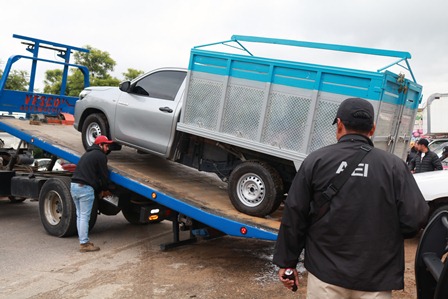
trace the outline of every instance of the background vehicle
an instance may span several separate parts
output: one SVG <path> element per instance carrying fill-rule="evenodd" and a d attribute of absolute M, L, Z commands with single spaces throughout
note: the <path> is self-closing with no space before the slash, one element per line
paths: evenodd
<path fill-rule="evenodd" d="M 377 128 L 374 138 L 375 146 L 405 158 L 415 116 L 421 97 L 421 86 L 390 71 L 374 72 L 253 56 L 242 43 L 252 43 L 304 47 L 394 57 L 399 57 L 401 62 L 410 58 L 410 53 L 403 52 L 245 36 L 233 36 L 231 40 L 217 43 L 239 47 L 245 55 L 201 49 L 211 45 L 199 46 L 192 49 L 188 71 L 174 68 L 165 68 L 152 71 L 135 80 L 121 83 L 119 88 L 103 87 L 90 87 L 82 91 L 75 107 L 75 128 L 81 132 L 84 146 L 88 147 L 99 134 L 104 134 L 121 145 L 128 145 L 142 152 L 152 153 L 200 170 L 214 173 L 228 184 L 228 194 L 233 205 L 238 211 L 255 216 L 265 216 L 276 210 L 281 203 L 301 162 L 311 152 L 321 147 L 336 142 L 334 128 L 330 125 L 341 102 L 348 97 L 361 97 L 370 101 L 375 108 Z"/>
<path fill-rule="evenodd" d="M 437 139 L 431 139 L 428 145 L 429 149 L 432 151 L 437 151 L 448 143 L 448 138 L 441 138 Z"/>
<path fill-rule="evenodd" d="M 75 168 L 76 168 L 76 164 L 70 163 L 62 159 L 56 159 L 54 165 L 51 170 L 54 171 L 67 171 L 74 172 Z M 39 171 L 46 171 L 51 163 L 52 159 L 50 158 L 41 158 L 39 159 L 35 159 L 32 165 L 30 166 L 35 166 L 37 167 Z"/>
<path fill-rule="evenodd" d="M 429 144 L 429 149 L 437 154 L 439 158 L 441 158 L 443 151 L 444 148 L 448 146 L 448 139 L 446 138 L 442 138 L 444 139 L 438 139 L 432 140 Z M 447 158 L 443 160 L 442 163 L 444 170 L 448 169 L 448 158 Z"/>
<path fill-rule="evenodd" d="M 430 213 L 431 217 L 436 214 L 442 210 L 448 211 L 448 190 L 447 186 L 448 178 L 448 173 L 447 169 L 442 171 L 436 171 L 414 174 L 414 177 L 421 191 L 424 196 L 430 207 Z"/>

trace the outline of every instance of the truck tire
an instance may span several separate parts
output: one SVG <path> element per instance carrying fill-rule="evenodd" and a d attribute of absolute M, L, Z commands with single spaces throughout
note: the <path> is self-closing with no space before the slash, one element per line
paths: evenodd
<path fill-rule="evenodd" d="M 76 234 L 76 209 L 71 197 L 70 190 L 70 178 L 51 178 L 44 183 L 39 195 L 39 210 L 41 221 L 46 231 L 51 235 L 61 237 L 71 236 Z"/>
<path fill-rule="evenodd" d="M 41 221 L 46 231 L 51 235 L 59 237 L 66 237 L 74 235 L 77 233 L 76 220 L 76 208 L 72 199 L 70 191 L 70 183 L 71 179 L 68 177 L 61 177 L 57 178 L 52 178 L 46 181 L 40 190 L 39 199 L 39 212 Z M 89 224 L 89 229 L 92 229 L 97 219 L 97 201 L 95 200 Z"/>
<path fill-rule="evenodd" d="M 283 197 L 283 183 L 281 178 L 277 171 L 267 163 L 259 161 L 247 161 L 238 165 L 232 172 L 229 178 L 228 189 L 228 193 L 233 206 L 239 211 L 246 214 L 254 216 L 263 217 L 275 211 L 281 204 Z"/>
<path fill-rule="evenodd" d="M 429 217 L 428 224 L 439 212 L 444 211 L 448 211 L 448 203 L 440 205 L 431 213 L 431 215 Z"/>
<path fill-rule="evenodd" d="M 123 206 L 121 211 L 124 217 L 129 223 L 134 225 L 141 224 L 147 224 L 145 223 L 141 223 L 140 220 L 140 206 L 138 205 L 133 204 L 130 204 Z"/>
<path fill-rule="evenodd" d="M 106 118 L 103 114 L 99 113 L 95 113 L 88 116 L 85 120 L 83 124 L 82 131 L 82 142 L 85 150 L 92 145 L 93 145 L 95 140 L 97 136 L 104 135 L 110 138 L 108 123 Z"/>

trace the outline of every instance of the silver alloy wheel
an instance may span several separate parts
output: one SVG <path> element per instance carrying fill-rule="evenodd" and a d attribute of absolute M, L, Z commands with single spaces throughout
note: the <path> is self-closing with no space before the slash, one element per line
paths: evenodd
<path fill-rule="evenodd" d="M 261 177 L 253 173 L 248 173 L 241 177 L 238 181 L 237 186 L 238 186 L 237 190 L 238 198 L 245 206 L 250 207 L 255 207 L 261 204 L 265 197 L 265 184 L 261 178 Z"/>
<path fill-rule="evenodd" d="M 63 203 L 61 197 L 59 193 L 55 191 L 51 191 L 47 193 L 47 194 L 44 201 L 44 214 L 47 221 L 50 225 L 58 225 L 61 220 L 63 213 Z"/>
<path fill-rule="evenodd" d="M 86 139 L 89 145 L 89 146 L 93 145 L 96 138 L 98 136 L 102 135 L 101 128 L 99 124 L 95 122 L 93 122 L 88 125 L 85 135 L 86 133 Z"/>

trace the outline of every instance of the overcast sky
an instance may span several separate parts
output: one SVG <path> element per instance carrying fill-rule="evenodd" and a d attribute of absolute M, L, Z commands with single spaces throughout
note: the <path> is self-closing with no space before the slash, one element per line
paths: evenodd
<path fill-rule="evenodd" d="M 224 1 L 202 0 L 170 0 L 156 1 L 148 0 L 106 1 L 84 0 L 71 1 L 41 0 L 3 1 L 1 6 L 0 47 L 1 69 L 12 54 L 29 54 L 18 39 L 12 38 L 13 33 L 79 47 L 88 45 L 103 51 L 107 51 L 117 64 L 113 75 L 122 80 L 122 73 L 131 68 L 147 71 L 157 67 L 170 66 L 188 67 L 189 50 L 194 46 L 227 40 L 234 34 L 259 36 L 394 50 L 410 52 L 412 56 L 410 63 L 417 82 L 423 86 L 424 101 L 431 93 L 448 93 L 448 1 L 444 0 L 296 0 L 228 0 Z M 330 61 L 342 62 L 346 59 L 350 67 L 372 70 L 380 69 L 385 64 L 371 65 L 372 59 L 347 58 L 342 59 L 328 57 L 322 63 Z M 324 56 L 321 51 L 314 51 L 310 54 L 316 64 Z M 301 61 L 302 56 L 293 58 Z"/>

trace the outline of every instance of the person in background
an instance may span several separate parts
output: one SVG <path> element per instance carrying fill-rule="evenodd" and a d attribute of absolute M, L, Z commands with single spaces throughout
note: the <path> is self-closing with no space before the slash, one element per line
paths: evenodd
<path fill-rule="evenodd" d="M 411 161 L 409 164 L 409 168 L 412 173 L 418 173 L 431 171 L 438 170 L 443 170 L 443 167 L 441 161 L 437 155 L 437 154 L 433 152 L 428 148 L 429 142 L 426 138 L 420 138 L 417 143 L 417 147 L 419 151 L 415 157 Z"/>
<path fill-rule="evenodd" d="M 411 141 L 410 144 L 410 149 L 407 156 L 406 162 L 409 166 L 409 164 L 418 153 L 418 150 L 416 145 L 414 141 Z"/>
<path fill-rule="evenodd" d="M 442 156 L 441 154 L 440 160 L 441 162 L 445 160 L 448 156 L 448 146 L 445 146 L 443 149 Z"/>
<path fill-rule="evenodd" d="M 89 223 L 93 205 L 95 198 L 95 194 L 101 193 L 100 198 L 111 193 L 108 191 L 109 181 L 109 174 L 107 164 L 107 155 L 109 152 L 109 145 L 114 142 L 110 140 L 105 136 L 101 135 L 96 138 L 93 145 L 89 147 L 81 157 L 77 165 L 71 180 L 71 194 L 76 207 L 77 225 L 78 234 L 80 245 L 80 252 L 89 252 L 101 250 L 100 248 L 89 241 Z"/>
<path fill-rule="evenodd" d="M 393 290 L 404 289 L 404 239 L 416 235 L 426 221 L 429 208 L 405 162 L 396 156 L 383 150 L 374 148 L 370 138 L 375 132 L 374 109 L 370 102 L 359 98 L 349 98 L 342 102 L 335 117 L 337 143 L 324 147 L 309 154 L 302 163 L 294 179 L 285 202 L 280 228 L 274 250 L 273 263 L 279 267 L 278 275 L 280 280 L 286 288 L 291 289 L 299 283 L 296 267 L 301 252 L 305 248 L 304 265 L 308 272 L 307 299 L 356 298 L 391 298 Z M 321 210 L 316 202 L 329 187 L 330 182 L 344 171 L 353 156 L 366 148 L 371 148 L 338 191 L 329 202 L 329 210 L 320 218 L 316 220 L 316 215 L 322 215 Z M 295 280 L 283 278 L 287 268 L 292 268 Z"/>

